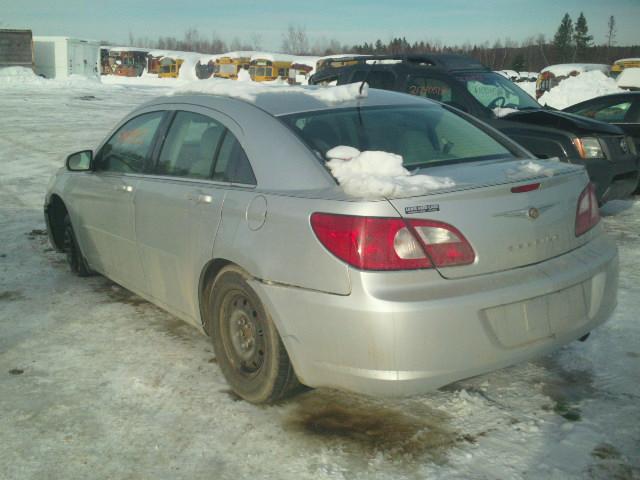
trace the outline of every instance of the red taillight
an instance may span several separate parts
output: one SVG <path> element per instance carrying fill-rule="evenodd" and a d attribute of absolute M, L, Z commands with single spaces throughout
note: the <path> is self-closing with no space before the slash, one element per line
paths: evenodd
<path fill-rule="evenodd" d="M 466 239 L 459 231 L 450 225 L 440 222 L 428 220 L 405 220 L 398 218 L 365 217 L 319 213 L 314 213 L 311 217 L 311 225 L 316 235 L 323 245 L 333 254 L 350 265 L 362 270 L 409 270 L 469 264 L 475 260 L 475 253 Z"/>
<path fill-rule="evenodd" d="M 599 222 L 600 218 L 599 209 L 594 185 L 591 182 L 582 192 L 579 197 L 577 207 L 575 227 L 575 235 L 579 236 L 585 233 L 595 226 Z"/>

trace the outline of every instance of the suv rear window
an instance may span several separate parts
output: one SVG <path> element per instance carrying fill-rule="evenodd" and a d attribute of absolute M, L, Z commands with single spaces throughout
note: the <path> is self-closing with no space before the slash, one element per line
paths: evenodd
<path fill-rule="evenodd" d="M 366 83 L 372 88 L 388 90 L 394 90 L 395 88 L 396 77 L 394 73 L 390 71 L 357 71 L 351 79 L 351 83 L 362 82 L 366 77 Z"/>
<path fill-rule="evenodd" d="M 392 107 L 375 107 L 309 112 L 281 117 L 307 144 L 321 159 L 326 160 L 326 151 L 338 145 L 351 146 L 361 151 L 371 150 L 394 153 L 403 156 L 403 165 L 408 169 L 437 164 L 513 157 L 513 153 L 505 146 L 484 131 L 458 115 L 438 106 L 396 106 Z"/>

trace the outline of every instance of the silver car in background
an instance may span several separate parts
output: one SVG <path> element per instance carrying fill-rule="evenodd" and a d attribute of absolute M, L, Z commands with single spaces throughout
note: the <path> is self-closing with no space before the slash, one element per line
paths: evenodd
<path fill-rule="evenodd" d="M 502 135 L 466 115 L 441 104 L 399 93 L 370 90 L 368 97 L 330 103 L 300 92 L 264 92 L 251 101 L 216 95 L 185 95 L 160 98 L 131 112 L 96 149 L 73 154 L 52 180 L 45 199 L 45 215 L 52 244 L 66 253 L 72 270 L 83 276 L 96 271 L 210 334 L 218 362 L 233 391 L 250 402 L 271 402 L 294 392 L 299 386 L 330 387 L 379 396 L 412 395 L 543 354 L 584 335 L 607 319 L 616 305 L 618 262 L 616 247 L 602 229 L 593 189 L 583 168 L 547 160 L 542 170 L 524 168 L 532 155 Z M 401 154 L 407 170 L 450 178 L 456 184 L 420 196 L 370 199 L 347 195 L 325 166 L 326 151 L 338 145 Z"/>

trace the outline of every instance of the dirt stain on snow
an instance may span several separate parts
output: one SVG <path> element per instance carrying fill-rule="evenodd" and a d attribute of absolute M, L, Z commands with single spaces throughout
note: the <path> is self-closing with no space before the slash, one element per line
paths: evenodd
<path fill-rule="evenodd" d="M 592 479 L 605 480 L 615 479 L 618 480 L 630 480 L 639 478 L 640 471 L 636 468 L 633 468 L 629 463 L 613 445 L 606 443 L 600 443 L 592 450 L 591 455 L 598 462 L 589 466 L 587 470 L 588 478 Z"/>
<path fill-rule="evenodd" d="M 607 443 L 601 443 L 595 447 L 591 453 L 592 456 L 602 459 L 620 458 L 620 453 L 614 446 Z"/>
<path fill-rule="evenodd" d="M 455 444 L 461 442 L 476 442 L 472 435 L 461 436 L 448 427 L 449 418 L 445 413 L 418 403 L 410 408 L 401 410 L 387 406 L 376 400 L 334 392 L 312 391 L 297 398 L 297 406 L 285 423 L 288 430 L 304 434 L 307 439 L 320 440 L 326 446 L 335 447 L 344 452 L 366 459 L 370 459 L 381 455 L 390 461 L 401 460 L 404 465 L 409 465 L 415 460 L 425 457 L 442 464 L 445 459 L 445 452 Z"/>
<path fill-rule="evenodd" d="M 0 291 L 0 302 L 10 302 L 22 299 L 24 298 L 24 295 L 19 291 L 12 290 L 10 291 Z"/>
<path fill-rule="evenodd" d="M 593 384 L 594 380 L 593 373 L 589 370 L 583 370 L 575 369 L 569 370 L 564 368 L 556 357 L 547 357 L 537 362 L 549 371 L 542 380 L 542 392 L 554 401 L 553 411 L 567 420 L 572 421 L 580 421 L 582 418 L 582 413 L 578 405 L 584 399 L 592 398 L 597 395 L 597 391 Z"/>
<path fill-rule="evenodd" d="M 34 238 L 40 236 L 45 236 L 47 235 L 47 231 L 43 229 L 34 229 L 27 233 L 27 234 L 30 238 Z"/>

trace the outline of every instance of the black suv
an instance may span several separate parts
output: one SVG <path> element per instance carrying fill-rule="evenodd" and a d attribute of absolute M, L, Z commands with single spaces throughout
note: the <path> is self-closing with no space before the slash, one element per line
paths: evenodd
<path fill-rule="evenodd" d="M 543 107 L 517 85 L 471 58 L 452 54 L 426 54 L 393 56 L 359 56 L 336 59 L 336 66 L 329 60 L 324 63 L 324 68 L 310 78 L 309 84 L 346 84 L 366 81 L 369 87 L 404 92 L 443 102 L 479 118 L 519 143 L 539 158 L 557 157 L 562 161 L 585 165 L 601 202 L 626 197 L 635 190 L 639 180 L 638 157 L 633 140 L 627 137 L 620 128 L 606 123 Z"/>

